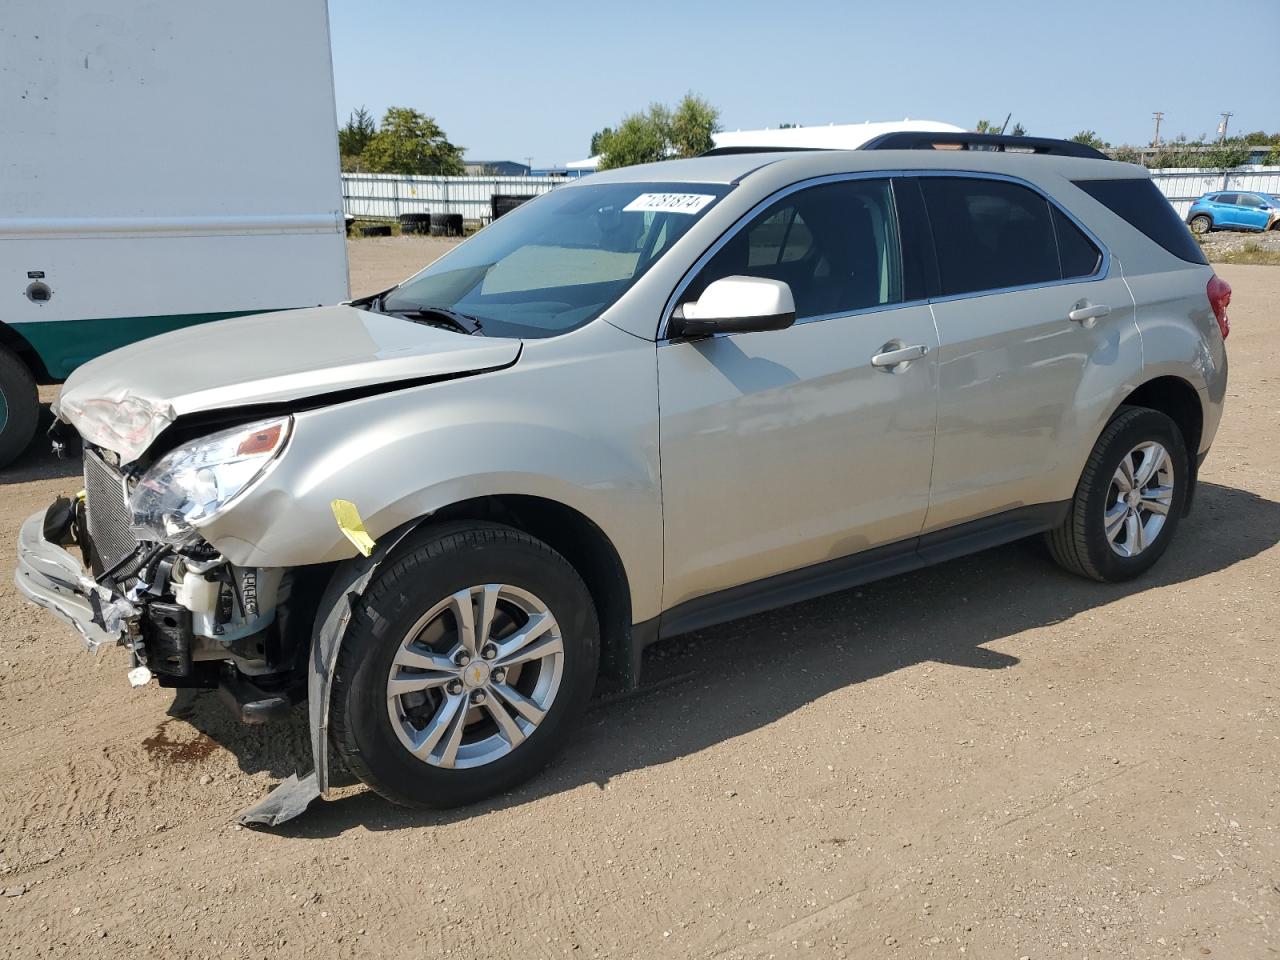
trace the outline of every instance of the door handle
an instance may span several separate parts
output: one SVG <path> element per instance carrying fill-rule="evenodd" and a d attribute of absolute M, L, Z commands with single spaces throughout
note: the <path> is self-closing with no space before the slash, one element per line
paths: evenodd
<path fill-rule="evenodd" d="M 884 345 L 881 352 L 871 357 L 871 365 L 877 367 L 891 370 L 899 365 L 924 357 L 928 352 L 928 348 L 925 344 L 906 346 L 902 346 L 899 341 L 894 341 Z"/>
<path fill-rule="evenodd" d="M 1111 306 L 1103 304 L 1091 304 L 1086 300 L 1080 300 L 1068 313 L 1068 320 L 1080 323 L 1086 329 L 1092 329 L 1097 320 L 1108 316 L 1111 312 Z"/>

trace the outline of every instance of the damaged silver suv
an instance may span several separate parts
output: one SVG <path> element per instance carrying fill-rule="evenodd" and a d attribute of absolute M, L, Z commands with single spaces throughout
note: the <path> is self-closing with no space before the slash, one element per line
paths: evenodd
<path fill-rule="evenodd" d="M 322 793 L 345 771 L 399 804 L 462 805 L 514 786 L 572 740 L 573 722 L 601 676 L 633 686 L 644 645 L 666 637 L 1039 533 L 1064 568 L 1104 582 L 1139 576 L 1169 548 L 1220 420 L 1225 385 L 1228 290 L 1142 168 L 1109 161 L 1080 145 L 1010 138 L 895 134 L 860 151 L 738 152 L 613 171 L 564 186 L 506 215 L 397 288 L 345 305 L 234 319 L 155 337 L 88 363 L 70 378 L 56 403 L 55 444 L 84 461 L 84 491 L 29 519 L 21 530 L 17 582 L 24 595 L 72 624 L 90 648 L 124 646 L 134 684 L 219 688 L 245 722 L 265 722 L 308 700 L 315 769 L 304 790 Z"/>

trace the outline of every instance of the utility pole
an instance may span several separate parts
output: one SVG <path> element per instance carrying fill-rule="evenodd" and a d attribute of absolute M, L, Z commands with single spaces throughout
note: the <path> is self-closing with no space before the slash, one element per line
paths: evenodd
<path fill-rule="evenodd" d="M 1164 112 L 1160 111 L 1155 111 L 1153 115 L 1155 122 L 1155 128 L 1152 146 L 1158 148 L 1160 145 L 1160 128 L 1161 122 L 1164 116 Z"/>
<path fill-rule="evenodd" d="M 1229 119 L 1233 116 L 1233 112 L 1223 112 L 1221 115 L 1223 119 L 1219 129 L 1220 138 L 1220 142 L 1224 141 L 1226 137 L 1228 127 Z"/>

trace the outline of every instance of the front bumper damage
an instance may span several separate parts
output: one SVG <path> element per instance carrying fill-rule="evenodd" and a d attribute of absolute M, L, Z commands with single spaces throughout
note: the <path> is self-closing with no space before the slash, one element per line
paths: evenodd
<path fill-rule="evenodd" d="M 28 600 L 46 609 L 76 629 L 88 650 L 95 652 L 104 646 L 127 642 L 126 637 L 137 637 L 139 608 L 125 597 L 96 581 L 85 569 L 81 561 L 63 547 L 47 538 L 46 527 L 49 510 L 31 515 L 21 526 L 18 539 L 18 561 L 15 577 L 16 587 Z"/>
<path fill-rule="evenodd" d="M 273 827 L 299 816 L 316 799 L 350 780 L 329 749 L 328 718 L 333 670 L 355 606 L 381 564 L 417 524 L 413 521 L 379 539 L 368 557 L 361 556 L 339 564 L 314 610 L 314 622 L 298 654 L 293 686 L 289 690 L 268 696 L 228 660 L 217 665 L 222 669 L 216 683 L 204 682 L 191 669 L 190 644 L 185 666 L 175 676 L 171 655 L 176 650 L 161 624 L 184 612 L 164 600 L 168 586 L 159 575 L 122 592 L 106 577 L 95 578 L 82 561 L 69 550 L 84 533 L 65 521 L 66 500 L 28 518 L 20 529 L 15 583 L 23 596 L 73 626 L 90 652 L 114 645 L 127 647 L 131 657 L 130 683 L 141 685 L 154 675 L 165 686 L 217 687 L 244 723 L 259 723 L 285 715 L 304 696 L 308 699 L 311 755 L 311 767 L 283 781 L 263 800 L 236 816 L 241 824 Z M 189 617 L 184 621 L 187 640 L 192 640 Z"/>

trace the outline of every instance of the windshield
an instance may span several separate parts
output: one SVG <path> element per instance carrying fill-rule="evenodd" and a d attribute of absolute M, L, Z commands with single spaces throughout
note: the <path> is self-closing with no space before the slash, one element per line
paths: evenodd
<path fill-rule="evenodd" d="M 478 320 L 485 335 L 535 337 L 555 336 L 589 323 L 613 303 L 731 188 L 725 185 L 652 183 L 611 183 L 560 188 L 523 205 L 481 230 L 478 234 L 386 295 L 379 305 L 386 312 L 410 312 L 442 307 Z"/>

